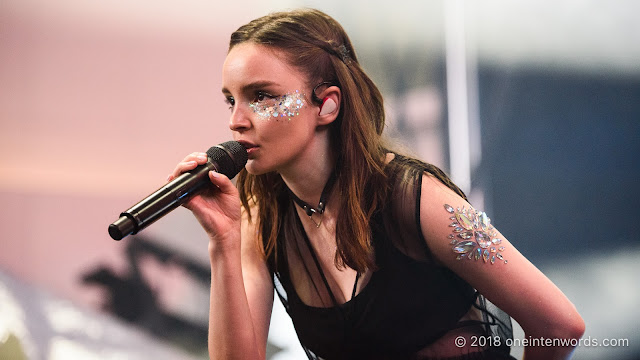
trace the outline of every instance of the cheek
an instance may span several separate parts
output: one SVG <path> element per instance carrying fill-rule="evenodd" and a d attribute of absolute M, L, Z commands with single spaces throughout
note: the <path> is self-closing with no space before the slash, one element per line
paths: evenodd
<path fill-rule="evenodd" d="M 295 92 L 278 97 L 274 99 L 270 99 L 250 104 L 250 107 L 260 120 L 267 121 L 292 121 L 294 118 L 299 116 L 302 108 L 306 106 L 305 96 L 297 90 Z"/>

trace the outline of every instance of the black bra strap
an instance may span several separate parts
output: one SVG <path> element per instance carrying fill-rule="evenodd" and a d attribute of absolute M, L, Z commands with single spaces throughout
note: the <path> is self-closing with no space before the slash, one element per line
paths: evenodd
<path fill-rule="evenodd" d="M 357 271 L 356 276 L 353 289 L 352 292 L 351 299 L 353 299 L 355 297 L 357 288 L 358 281 L 360 277 L 360 272 L 358 272 Z"/>
<path fill-rule="evenodd" d="M 298 226 L 300 226 L 302 230 L 302 234 L 306 244 L 310 252 L 323 281 L 328 292 L 335 306 L 339 305 L 329 285 L 323 270 L 322 269 L 316 254 L 304 229 L 302 225 L 299 217 L 297 217 Z M 357 272 L 352 291 L 351 298 L 352 299 L 355 297 L 357 289 L 358 281 L 361 273 Z"/>
<path fill-rule="evenodd" d="M 332 291 L 331 290 L 325 275 L 321 267 L 318 259 L 314 250 L 306 233 L 298 216 L 296 216 L 298 225 L 302 230 L 302 234 L 306 244 L 310 252 L 323 281 L 328 292 L 331 297 L 332 301 L 334 302 L 334 306 L 339 305 Z M 313 281 L 312 279 L 309 280 Z"/>

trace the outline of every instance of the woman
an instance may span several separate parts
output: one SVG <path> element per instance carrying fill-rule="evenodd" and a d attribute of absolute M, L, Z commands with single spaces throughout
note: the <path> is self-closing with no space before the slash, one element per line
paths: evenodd
<path fill-rule="evenodd" d="M 528 337 L 578 339 L 584 331 L 584 323 L 569 300 L 492 226 L 485 214 L 472 208 L 461 191 L 436 167 L 395 153 L 383 145 L 384 111 L 381 94 L 359 65 L 348 36 L 336 21 L 316 9 L 271 14 L 246 24 L 233 33 L 223 69 L 223 92 L 231 111 L 230 125 L 234 138 L 248 150 L 249 160 L 237 179 L 237 188 L 223 175 L 212 172 L 209 179 L 219 190 L 194 197 L 187 204 L 208 234 L 211 265 L 211 295 L 209 348 L 211 359 L 261 359 L 265 354 L 274 287 L 293 321 L 300 340 L 310 358 L 341 359 L 509 359 L 510 319 L 500 308 L 520 323 Z M 527 347 L 526 358 L 562 359 L 570 357 L 573 347 Z M 206 154 L 193 153 L 179 163 L 170 178 L 206 162 Z"/>

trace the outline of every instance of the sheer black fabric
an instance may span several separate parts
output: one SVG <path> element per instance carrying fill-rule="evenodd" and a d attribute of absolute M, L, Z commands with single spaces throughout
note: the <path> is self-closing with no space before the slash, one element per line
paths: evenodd
<path fill-rule="evenodd" d="M 377 269 L 367 274 L 360 274 L 360 292 L 355 292 L 353 297 L 342 302 L 336 300 L 292 202 L 284 207 L 277 253 L 268 260 L 277 294 L 291 318 L 300 341 L 309 359 L 512 359 L 505 341 L 512 338 L 511 319 L 507 314 L 491 304 L 466 282 L 433 258 L 420 229 L 419 203 L 422 175 L 435 170 L 432 166 L 397 155 L 387 166 L 388 176 L 394 186 L 385 207 L 377 212 L 372 220 L 371 231 Z M 294 284 L 309 284 L 304 292 L 313 294 L 316 304 L 310 306 L 300 298 Z M 455 340 L 459 335 L 465 338 L 467 346 L 457 347 Z M 473 338 L 484 339 L 472 346 Z M 292 281 L 292 275 L 304 281 Z"/>

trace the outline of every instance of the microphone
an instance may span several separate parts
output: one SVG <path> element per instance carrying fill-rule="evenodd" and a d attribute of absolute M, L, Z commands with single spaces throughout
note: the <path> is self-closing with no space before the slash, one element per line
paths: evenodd
<path fill-rule="evenodd" d="M 120 214 L 120 218 L 108 226 L 108 233 L 115 240 L 119 240 L 128 235 L 137 233 L 174 209 L 188 201 L 193 195 L 206 188 L 206 184 L 211 184 L 208 175 L 211 170 L 221 173 L 232 179 L 244 167 L 248 159 L 247 151 L 241 144 L 235 141 L 228 141 L 212 147 L 207 151 L 208 159 L 207 163 L 187 172 L 183 173 L 130 208 Z"/>

